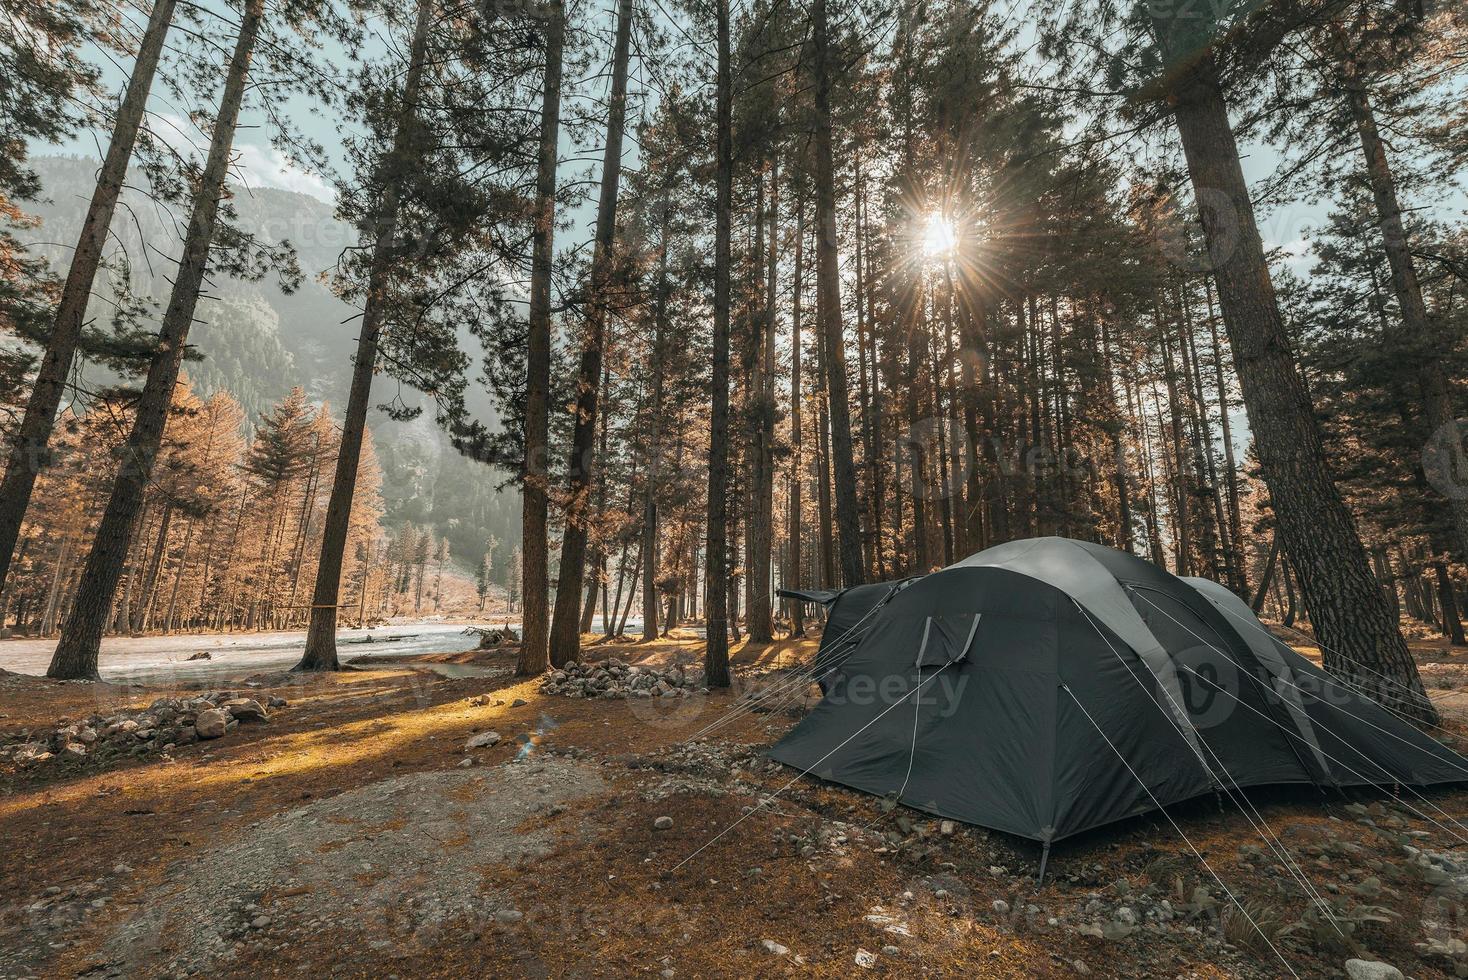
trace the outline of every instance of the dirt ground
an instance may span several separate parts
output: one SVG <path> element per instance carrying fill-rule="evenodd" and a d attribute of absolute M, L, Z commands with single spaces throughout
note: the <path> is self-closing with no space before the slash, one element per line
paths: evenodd
<path fill-rule="evenodd" d="M 584 700 L 541 693 L 538 683 L 505 676 L 514 650 L 429 658 L 487 672 L 448 678 L 416 661 L 311 678 L 276 674 L 236 680 L 234 690 L 287 701 L 266 723 L 242 724 L 223 738 L 154 753 L 0 768 L 0 977 L 249 975 L 586 977 L 913 976 L 1342 977 L 1348 958 L 1390 962 L 1411 977 L 1454 977 L 1468 958 L 1462 900 L 1468 886 L 1468 792 L 1435 792 L 1427 800 L 1258 793 L 1252 801 L 1282 850 L 1262 840 L 1244 811 L 1203 801 L 1171 813 L 1244 910 L 1234 906 L 1163 817 L 1142 818 L 1057 846 L 1045 885 L 1037 886 L 1035 845 L 885 805 L 883 801 L 794 775 L 761 755 L 798 717 L 800 697 L 772 712 L 749 711 L 739 692 L 644 700 Z M 57 682 L 0 673 L 0 736 L 192 692 Z M 1425 640 L 1418 651 L 1449 730 L 1463 732 L 1468 699 L 1464 658 Z M 584 659 L 695 664 L 702 654 L 694 637 L 649 643 L 589 645 Z M 811 640 L 735 649 L 741 676 L 795 664 L 815 649 Z M 492 730 L 502 737 L 485 748 L 466 749 L 469 738 Z M 1308 896 L 1284 860 L 1294 861 L 1320 900 Z"/>

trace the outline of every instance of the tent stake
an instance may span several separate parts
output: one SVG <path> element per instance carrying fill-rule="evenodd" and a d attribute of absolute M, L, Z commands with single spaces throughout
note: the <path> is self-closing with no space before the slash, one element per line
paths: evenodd
<path fill-rule="evenodd" d="M 1051 848 L 1050 842 L 1045 842 L 1043 846 L 1037 881 L 1037 887 L 1042 887 L 1044 882 L 1045 875 Z"/>

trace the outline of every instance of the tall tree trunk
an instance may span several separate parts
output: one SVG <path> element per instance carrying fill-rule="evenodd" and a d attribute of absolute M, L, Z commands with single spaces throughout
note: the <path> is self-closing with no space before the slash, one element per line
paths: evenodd
<path fill-rule="evenodd" d="M 826 346 L 824 333 L 817 329 L 817 360 L 821 378 L 817 412 L 817 454 L 815 470 L 816 477 L 819 530 L 818 536 L 820 567 L 819 585 L 824 589 L 839 586 L 836 571 L 835 542 L 830 473 L 830 446 L 828 405 L 829 395 L 826 383 Z"/>
<path fill-rule="evenodd" d="M 4 591 L 19 532 L 40 471 L 48 462 L 47 447 L 84 327 L 84 320 L 108 232 L 120 195 L 177 0 L 155 0 L 114 126 L 56 310 L 56 317 L 20 426 L 13 441 L 0 490 L 0 592 Z"/>
<path fill-rule="evenodd" d="M 802 417 L 802 355 L 801 318 L 803 307 L 803 246 L 805 231 L 805 200 L 801 196 L 796 203 L 796 229 L 793 258 L 790 403 L 791 461 L 787 542 L 789 577 L 785 584 L 787 589 L 800 589 L 802 581 L 802 504 L 804 471 Z M 803 637 L 805 633 L 802 601 L 792 598 L 789 602 L 792 637 Z"/>
<path fill-rule="evenodd" d="M 1437 712 L 1423 692 L 1420 677 L 1395 620 L 1374 579 L 1352 517 L 1332 479 L 1308 393 L 1298 371 L 1276 298 L 1212 52 L 1202 51 L 1182 75 L 1172 108 L 1197 198 L 1227 328 L 1261 466 L 1279 524 L 1284 550 L 1300 575 L 1301 590 L 1316 632 L 1324 644 L 1326 667 L 1418 721 L 1437 723 Z M 1164 19 L 1158 29 L 1166 44 L 1169 25 Z"/>
<path fill-rule="evenodd" d="M 545 57 L 538 156 L 527 345 L 527 376 L 522 473 L 522 545 L 521 552 L 522 642 L 515 672 L 520 676 L 538 675 L 549 667 L 548 420 L 552 335 L 551 310 L 551 280 L 553 271 L 556 177 L 558 153 L 564 26 L 564 8 L 560 0 L 553 0 L 545 6 Z"/>
<path fill-rule="evenodd" d="M 913 542 L 912 563 L 908 568 L 909 573 L 926 574 L 929 570 L 927 501 L 930 494 L 926 476 L 926 450 L 922 430 L 923 403 L 921 397 L 921 373 L 927 358 L 926 327 L 922 320 L 922 293 L 918 285 L 907 323 L 907 410 L 909 430 L 907 438 L 913 518 Z"/>
<path fill-rule="evenodd" d="M 428 34 L 433 15 L 434 0 L 420 0 L 392 147 L 382 166 L 388 179 L 374 221 L 376 236 L 350 390 L 321 547 L 313 595 L 311 616 L 303 658 L 293 669 L 299 671 L 330 671 L 339 669 L 336 641 L 342 570 L 373 379 L 387 298 L 396 259 L 394 240 L 398 202 L 394 178 L 407 164 L 407 156 L 415 140 L 419 94 L 426 58 Z"/>
<path fill-rule="evenodd" d="M 730 687 L 728 648 L 727 564 L 727 499 L 729 460 L 729 350 L 732 190 L 732 99 L 729 0 L 715 0 L 717 44 L 716 91 L 716 216 L 709 464 L 704 582 L 706 638 L 704 668 L 709 687 Z"/>
<path fill-rule="evenodd" d="M 176 570 L 170 590 L 170 598 L 163 619 L 162 629 L 164 633 L 172 633 L 182 581 L 188 568 L 191 548 L 198 521 L 192 517 L 188 523 L 183 541 L 179 564 Z"/>
<path fill-rule="evenodd" d="M 148 563 L 140 605 L 140 614 L 138 618 L 139 631 L 146 632 L 151 628 L 152 614 L 163 564 L 166 557 L 168 536 L 171 526 L 174 506 L 172 501 L 165 499 L 162 510 L 153 553 Z"/>
<path fill-rule="evenodd" d="M 59 679 L 96 678 L 100 642 L 126 557 L 126 548 L 152 474 L 207 267 L 221 200 L 224 195 L 234 137 L 246 89 L 247 77 L 264 9 L 264 0 L 246 0 L 204 169 L 194 197 L 186 238 L 154 354 L 119 471 L 47 675 Z"/>
<path fill-rule="evenodd" d="M 755 414 L 754 441 L 750 449 L 752 459 L 751 488 L 752 503 L 746 560 L 748 589 L 747 629 L 752 642 L 770 642 L 773 638 L 773 619 L 771 573 L 773 544 L 774 438 L 775 407 L 773 382 L 778 260 L 778 160 L 777 156 L 771 163 L 768 195 L 765 201 L 767 210 L 766 279 L 763 315 L 756 320 L 759 335 L 751 394 Z"/>
<path fill-rule="evenodd" d="M 549 640 L 551 662 L 558 667 L 575 660 L 579 653 L 579 600 L 586 567 L 590 494 L 594 468 L 593 447 L 597 428 L 601 379 L 614 259 L 615 221 L 621 171 L 633 0 L 619 0 L 604 156 L 584 333 L 578 372 L 573 432 L 569 464 L 569 481 L 556 598 Z"/>
<path fill-rule="evenodd" d="M 1252 610 L 1257 614 L 1263 609 L 1264 601 L 1272 580 L 1280 552 L 1280 538 L 1277 531 L 1272 535 L 1270 546 L 1261 575 L 1258 587 L 1251 603 Z"/>
<path fill-rule="evenodd" d="M 1244 535 L 1241 520 L 1239 484 L 1226 384 L 1223 357 L 1218 328 L 1218 318 L 1215 311 L 1211 281 L 1204 281 L 1207 292 L 1208 315 L 1215 381 L 1218 397 L 1224 455 L 1225 476 L 1229 516 L 1229 547 L 1232 553 L 1236 579 L 1235 592 L 1242 598 L 1248 595 L 1249 589 L 1247 564 L 1245 560 Z"/>
<path fill-rule="evenodd" d="M 663 207 L 660 222 L 658 286 L 654 310 L 654 333 L 652 353 L 653 385 L 650 419 L 650 444 L 651 463 L 644 478 L 644 492 L 641 563 L 643 622 L 643 642 L 652 642 L 658 638 L 658 606 L 656 584 L 658 565 L 658 518 L 657 495 L 662 468 L 663 410 L 665 377 L 668 282 L 668 207 Z"/>
<path fill-rule="evenodd" d="M 1442 612 L 1442 631 L 1453 646 L 1468 646 L 1468 638 L 1465 638 L 1463 625 L 1460 618 L 1457 600 L 1446 561 L 1437 560 L 1432 563 L 1438 591 L 1439 605 Z"/>
<path fill-rule="evenodd" d="M 826 342 L 826 364 L 832 433 L 832 461 L 835 485 L 835 506 L 843 587 L 851 587 L 864 582 L 857 490 L 840 299 L 838 240 L 833 152 L 832 113 L 830 102 L 831 76 L 826 0 L 814 0 L 812 11 L 815 130 L 815 173 L 817 244 L 817 322 Z"/>
<path fill-rule="evenodd" d="M 1363 80 L 1349 62 L 1344 71 L 1344 85 L 1363 152 L 1366 174 L 1372 191 L 1383 248 L 1391 270 L 1391 278 L 1401 317 L 1401 335 L 1396 346 L 1398 355 L 1405 354 L 1416 367 L 1424 419 L 1431 430 L 1429 450 L 1420 461 L 1440 473 L 1428 474 L 1444 497 L 1451 520 L 1451 542 L 1455 560 L 1468 563 L 1468 488 L 1453 484 L 1453 474 L 1462 474 L 1463 440 L 1454 408 L 1444 354 L 1452 344 L 1428 312 L 1412 258 L 1390 163 Z"/>

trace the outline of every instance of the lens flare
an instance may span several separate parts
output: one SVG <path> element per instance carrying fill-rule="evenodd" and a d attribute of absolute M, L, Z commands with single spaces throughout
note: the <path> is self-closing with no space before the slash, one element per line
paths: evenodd
<path fill-rule="evenodd" d="M 923 232 L 922 243 L 925 256 L 932 258 L 945 258 L 951 256 L 956 249 L 958 241 L 956 228 L 951 220 L 942 213 L 934 212 L 928 216 Z"/>

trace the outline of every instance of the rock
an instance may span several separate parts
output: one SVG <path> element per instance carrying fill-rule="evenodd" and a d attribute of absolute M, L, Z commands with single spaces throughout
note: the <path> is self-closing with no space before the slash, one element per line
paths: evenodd
<path fill-rule="evenodd" d="M 257 916 L 251 920 L 250 925 L 251 929 L 260 930 L 265 929 L 271 925 L 272 921 L 270 916 L 262 914 Z"/>
<path fill-rule="evenodd" d="M 859 948 L 856 952 L 854 958 L 856 965 L 864 969 L 870 969 L 876 966 L 877 962 L 877 956 L 869 951 Z"/>
<path fill-rule="evenodd" d="M 267 721 L 269 716 L 266 710 L 256 700 L 245 698 L 234 698 L 222 702 L 218 708 L 228 711 L 233 718 L 241 720 L 262 721 Z"/>
<path fill-rule="evenodd" d="M 468 768 L 475 765 L 475 759 L 471 756 L 463 758 L 458 764 L 458 767 L 463 768 Z"/>
<path fill-rule="evenodd" d="M 673 828 L 674 822 L 670 816 L 663 815 L 656 818 L 653 823 L 654 830 L 669 830 Z"/>
<path fill-rule="evenodd" d="M 763 939 L 762 946 L 766 952 L 773 956 L 780 957 L 788 955 L 790 951 L 787 947 L 772 940 L 768 939 Z"/>
<path fill-rule="evenodd" d="M 465 745 L 465 750 L 471 750 L 491 747 L 498 743 L 501 739 L 501 735 L 493 731 L 486 731 L 470 738 Z"/>
<path fill-rule="evenodd" d="M 955 834 L 956 830 L 956 822 L 952 820 L 943 820 L 940 824 L 940 834 L 944 836 L 951 836 Z"/>
<path fill-rule="evenodd" d="M 270 709 L 282 709 L 288 706 L 286 699 L 276 696 L 269 696 L 267 704 Z"/>
<path fill-rule="evenodd" d="M 521 911 L 513 909 L 501 909 L 494 914 L 497 922 L 503 925 L 510 925 L 518 923 L 522 921 L 524 916 Z"/>
<path fill-rule="evenodd" d="M 1115 914 L 1115 921 L 1128 926 L 1136 925 L 1137 919 L 1136 914 L 1132 908 L 1124 906 L 1118 909 Z"/>
<path fill-rule="evenodd" d="M 1089 966 L 1082 960 L 1078 959 L 1071 962 L 1072 969 L 1079 975 L 1087 975 L 1091 972 Z"/>
<path fill-rule="evenodd" d="M 213 708 L 199 712 L 195 724 L 195 731 L 199 739 L 212 739 L 222 737 L 225 733 L 231 717 L 227 711 Z"/>
<path fill-rule="evenodd" d="M 1350 980 L 1404 980 L 1404 974 L 1395 967 L 1383 962 L 1358 959 L 1350 959 L 1345 962 L 1345 971 Z"/>
<path fill-rule="evenodd" d="M 1003 900 L 993 900 L 992 907 L 995 912 L 1000 915 L 1007 915 L 1010 910 L 1009 904 Z"/>
<path fill-rule="evenodd" d="M 212 660 L 212 653 L 205 651 L 201 651 L 193 654 L 186 659 L 190 662 L 197 661 L 208 661 Z"/>
<path fill-rule="evenodd" d="M 510 707 L 515 708 L 521 707 L 527 705 L 528 703 L 524 698 L 516 698 L 511 701 Z"/>
<path fill-rule="evenodd" d="M 62 755 L 66 757 L 75 758 L 82 758 L 86 757 L 87 753 L 86 747 L 78 743 L 69 743 L 62 749 Z"/>

